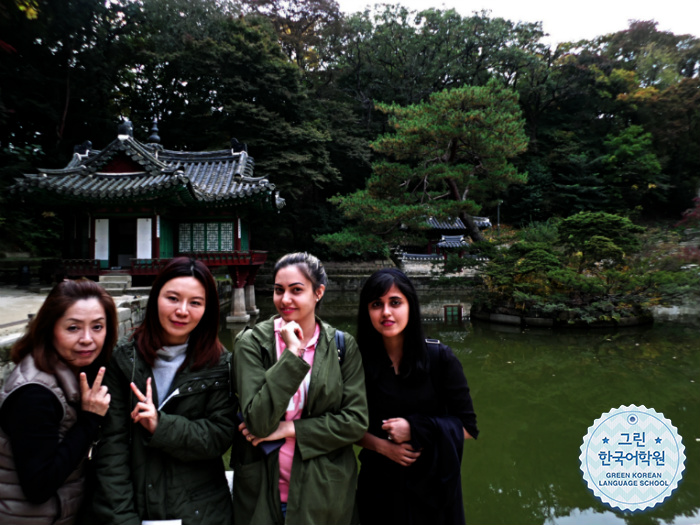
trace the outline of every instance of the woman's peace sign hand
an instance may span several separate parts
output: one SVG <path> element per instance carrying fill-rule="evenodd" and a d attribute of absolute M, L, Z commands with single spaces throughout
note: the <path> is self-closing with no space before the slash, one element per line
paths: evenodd
<path fill-rule="evenodd" d="M 98 372 L 92 387 L 89 386 L 86 375 L 83 371 L 80 375 L 81 409 L 85 411 L 94 413 L 103 416 L 107 413 L 110 403 L 111 397 L 106 386 L 102 386 L 102 382 L 105 372 L 105 368 L 101 367 Z"/>
<path fill-rule="evenodd" d="M 139 401 L 131 413 L 132 420 L 136 423 L 140 423 L 149 433 L 153 434 L 157 428 L 158 422 L 158 412 L 152 400 L 152 395 L 151 378 L 149 377 L 146 384 L 146 394 L 144 395 L 132 381 L 130 386 Z"/>

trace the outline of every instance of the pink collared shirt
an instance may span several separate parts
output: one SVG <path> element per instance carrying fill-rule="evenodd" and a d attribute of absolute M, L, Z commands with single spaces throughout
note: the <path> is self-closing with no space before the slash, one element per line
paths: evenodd
<path fill-rule="evenodd" d="M 307 402 L 308 393 L 316 347 L 320 333 L 320 325 L 317 323 L 312 337 L 307 344 L 303 358 L 311 367 L 295 393 L 289 401 L 285 418 L 286 422 L 301 419 L 303 409 Z M 279 489 L 281 502 L 288 502 L 289 484 L 295 447 L 295 438 L 288 437 L 280 449 L 279 454 L 280 477 L 279 482 Z M 276 348 L 278 360 L 286 348 L 286 345 L 281 336 L 280 331 L 285 322 L 280 318 L 275 318 L 274 323 L 274 330 L 276 338 Z"/>

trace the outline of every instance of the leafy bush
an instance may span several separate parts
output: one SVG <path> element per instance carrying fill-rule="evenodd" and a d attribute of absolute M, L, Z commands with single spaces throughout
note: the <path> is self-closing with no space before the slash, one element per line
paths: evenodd
<path fill-rule="evenodd" d="M 329 247 L 331 251 L 342 259 L 358 259 L 368 260 L 376 258 L 389 258 L 390 252 L 388 246 L 378 237 L 354 231 L 351 227 L 339 232 L 321 235 L 316 237 L 316 241 Z"/>
<path fill-rule="evenodd" d="M 672 251 L 655 236 L 652 243 L 638 237 L 647 231 L 625 218 L 603 213 L 582 212 L 560 222 L 557 226 L 557 235 L 553 237 L 551 225 L 535 224 L 533 230 L 519 234 L 520 241 L 497 251 L 485 268 L 482 285 L 478 288 L 474 307 L 522 313 L 528 316 L 554 318 L 564 322 L 618 321 L 623 317 L 647 315 L 649 307 L 668 302 L 689 294 L 700 288 L 700 275 L 696 272 L 684 270 L 680 250 Z M 650 244 L 661 246 L 660 253 L 650 248 Z M 542 234 L 538 239 L 536 232 Z"/>
<path fill-rule="evenodd" d="M 30 206 L 16 199 L 11 199 L 7 197 L 6 189 L 14 182 L 14 178 L 21 176 L 23 172 L 30 171 L 33 163 L 43 158 L 43 152 L 39 146 L 31 144 L 20 147 L 9 145 L 0 150 L 0 251 L 10 251 L 29 252 L 35 256 L 53 256 L 60 253 L 60 239 L 63 226 L 61 220 L 52 213 L 35 206 Z"/>
<path fill-rule="evenodd" d="M 558 237 L 558 229 L 559 219 L 555 218 L 551 218 L 542 222 L 532 222 L 525 228 L 519 232 L 518 236 L 522 241 L 537 242 L 542 242 L 552 244 L 556 242 Z"/>
<path fill-rule="evenodd" d="M 618 247 L 625 251 L 634 251 L 640 247 L 640 242 L 637 236 L 645 231 L 642 227 L 633 224 L 628 218 L 603 212 L 580 212 L 561 221 L 558 226 L 559 242 L 568 253 L 583 251 L 586 242 L 594 236 L 607 238 Z"/>

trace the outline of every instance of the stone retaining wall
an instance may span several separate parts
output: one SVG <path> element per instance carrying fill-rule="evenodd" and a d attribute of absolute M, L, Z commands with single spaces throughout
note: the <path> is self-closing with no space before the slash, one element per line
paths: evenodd
<path fill-rule="evenodd" d="M 395 263 L 389 259 L 379 259 L 371 261 L 341 262 L 323 262 L 329 281 L 327 292 L 359 292 L 367 278 L 377 270 L 385 268 L 396 268 Z M 449 281 L 434 274 L 432 265 L 428 264 L 420 271 L 411 271 L 404 269 L 416 288 L 420 292 L 431 291 L 464 292 L 464 281 L 473 279 L 476 273 L 473 269 L 465 269 L 462 273 L 450 275 Z M 255 288 L 259 291 L 272 291 L 273 284 L 272 279 L 272 273 L 274 262 L 266 262 L 257 274 Z"/>
<path fill-rule="evenodd" d="M 531 317 L 509 313 L 505 313 L 493 312 L 485 310 L 476 310 L 472 308 L 470 314 L 470 319 L 505 325 L 529 327 L 536 327 L 551 328 L 549 327 L 605 328 L 629 326 L 634 326 L 653 323 L 653 319 L 652 315 L 644 316 L 623 317 L 618 320 L 588 322 L 578 319 L 559 318 Z"/>
<path fill-rule="evenodd" d="M 379 260 L 352 262 L 337 262 L 331 261 L 324 263 L 324 267 L 328 275 L 370 275 L 379 269 L 396 266 L 390 259 L 377 259 Z"/>
<path fill-rule="evenodd" d="M 341 262 L 323 262 L 329 281 L 328 291 L 359 291 L 366 278 L 376 271 L 383 268 L 395 267 L 395 264 L 389 259 L 377 259 L 379 260 L 350 262 L 345 261 Z M 255 286 L 257 290 L 271 291 L 273 286 L 272 272 L 274 267 L 274 261 L 269 261 L 264 264 L 257 274 Z"/>
<path fill-rule="evenodd" d="M 411 279 L 422 278 L 430 278 L 442 274 L 444 262 L 440 260 L 437 264 L 432 261 L 418 260 L 407 260 L 402 262 L 401 270 Z M 458 279 L 472 279 L 478 275 L 479 271 L 477 268 L 463 268 L 460 272 L 446 275 L 448 277 Z"/>

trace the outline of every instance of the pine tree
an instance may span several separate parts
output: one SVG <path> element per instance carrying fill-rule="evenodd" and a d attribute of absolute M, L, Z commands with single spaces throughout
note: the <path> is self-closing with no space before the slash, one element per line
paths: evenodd
<path fill-rule="evenodd" d="M 349 195 L 332 198 L 347 217 L 356 221 L 360 227 L 334 235 L 320 236 L 318 240 L 345 254 L 352 244 L 365 247 L 379 242 L 387 246 L 414 244 L 428 217 L 443 219 L 460 217 L 468 226 L 470 238 L 482 241 L 482 237 L 472 218 L 484 203 L 499 198 L 510 184 L 527 182 L 527 174 L 519 173 L 509 160 L 527 149 L 527 140 L 516 94 L 493 80 L 483 87 L 470 86 L 434 93 L 427 101 L 403 107 L 393 104 L 377 104 L 377 108 L 389 116 L 389 124 L 396 131 L 381 136 L 371 144 L 374 151 L 384 157 L 373 164 L 373 173 L 364 189 Z"/>

